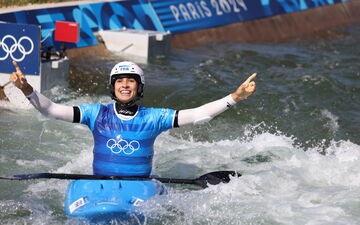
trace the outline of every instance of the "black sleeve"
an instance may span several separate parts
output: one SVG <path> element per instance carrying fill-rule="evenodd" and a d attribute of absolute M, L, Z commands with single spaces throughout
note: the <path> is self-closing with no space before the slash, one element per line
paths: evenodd
<path fill-rule="evenodd" d="M 179 127 L 178 122 L 178 115 L 179 111 L 178 109 L 175 113 L 175 115 L 173 127 L 175 128 Z"/>
<path fill-rule="evenodd" d="M 73 110 L 74 114 L 73 123 L 80 123 L 80 110 L 78 106 L 73 106 Z"/>

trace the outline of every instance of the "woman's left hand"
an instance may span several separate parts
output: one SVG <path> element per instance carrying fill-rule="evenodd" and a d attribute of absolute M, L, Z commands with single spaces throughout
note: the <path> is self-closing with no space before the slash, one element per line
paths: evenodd
<path fill-rule="evenodd" d="M 255 73 L 253 74 L 247 78 L 247 80 L 240 85 L 234 93 L 232 93 L 232 98 L 237 102 L 241 100 L 245 99 L 251 95 L 256 92 L 256 83 L 253 81 L 252 81 L 256 76 L 257 74 Z"/>

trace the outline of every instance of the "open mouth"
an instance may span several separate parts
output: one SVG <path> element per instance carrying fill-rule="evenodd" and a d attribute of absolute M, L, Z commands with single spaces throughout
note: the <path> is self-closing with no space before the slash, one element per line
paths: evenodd
<path fill-rule="evenodd" d="M 124 95 L 130 95 L 131 93 L 131 91 L 125 90 L 119 92 L 121 93 L 119 94 Z"/>

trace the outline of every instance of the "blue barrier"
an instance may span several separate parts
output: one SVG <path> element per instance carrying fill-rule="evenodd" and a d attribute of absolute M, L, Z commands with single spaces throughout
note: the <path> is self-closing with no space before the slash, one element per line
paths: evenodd
<path fill-rule="evenodd" d="M 39 75 L 40 71 L 40 30 L 39 26 L 35 25 L 18 24 L 4 23 L 0 23 L 0 72 L 5 73 L 11 73 L 15 71 L 12 61 L 16 61 L 22 70 L 24 74 Z"/>
<path fill-rule="evenodd" d="M 0 14 L 0 21 L 4 21 L 16 23 L 33 24 L 41 25 L 42 46 L 54 46 L 56 50 L 61 48 L 63 43 L 56 42 L 53 38 L 53 33 L 55 26 L 55 21 L 65 21 L 76 22 L 80 24 L 80 39 L 78 43 L 67 43 L 66 48 L 82 47 L 99 44 L 98 43 L 93 33 L 100 30 L 113 30 L 127 28 L 141 30 L 153 30 L 161 32 L 169 31 L 175 34 L 219 26 L 287 13 L 344 2 L 352 0 L 170 0 L 130 0 L 126 1 L 101 2 L 54 8 L 31 10 Z"/>
<path fill-rule="evenodd" d="M 152 0 L 150 1 L 162 24 L 165 30 L 169 30 L 174 34 L 224 25 L 272 16 L 280 14 L 287 13 L 333 4 L 340 2 L 345 2 L 351 0 L 174 0 L 170 1 L 162 0 Z"/>

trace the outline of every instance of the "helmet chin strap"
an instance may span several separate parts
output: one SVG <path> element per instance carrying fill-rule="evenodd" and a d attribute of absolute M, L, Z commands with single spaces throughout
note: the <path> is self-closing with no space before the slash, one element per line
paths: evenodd
<path fill-rule="evenodd" d="M 134 105 L 135 105 L 135 104 L 140 98 L 137 96 L 132 100 L 126 103 L 122 102 L 117 98 L 114 96 L 112 96 L 112 99 L 116 101 L 116 102 L 120 108 L 125 109 L 130 107 Z"/>

